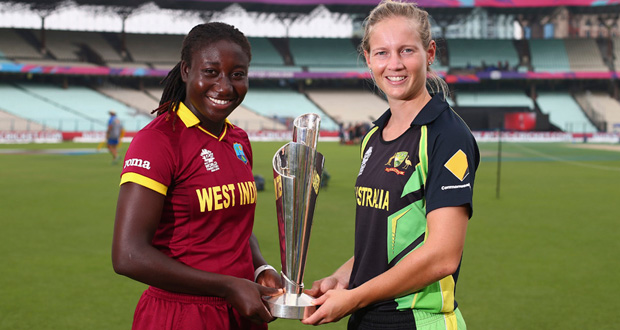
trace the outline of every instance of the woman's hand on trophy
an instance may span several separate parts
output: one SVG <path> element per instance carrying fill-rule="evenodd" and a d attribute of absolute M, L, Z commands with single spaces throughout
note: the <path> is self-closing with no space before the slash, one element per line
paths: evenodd
<path fill-rule="evenodd" d="M 334 276 L 330 276 L 313 282 L 312 288 L 308 290 L 305 290 L 305 293 L 311 296 L 316 298 L 320 297 L 330 290 L 337 289 L 343 289 L 347 287 L 347 283 L 342 283 Z"/>
<path fill-rule="evenodd" d="M 345 289 L 331 289 L 312 301 L 313 304 L 317 306 L 317 310 L 311 315 L 302 320 L 302 324 L 313 325 L 318 325 L 338 321 L 342 318 L 358 309 L 357 301 L 353 296 L 353 291 Z"/>
<path fill-rule="evenodd" d="M 256 278 L 256 283 L 267 287 L 274 288 L 278 289 L 283 287 L 282 279 L 280 274 L 273 269 L 266 269 L 259 274 Z"/>
<path fill-rule="evenodd" d="M 249 319 L 253 322 L 258 324 L 275 320 L 275 318 L 271 315 L 262 298 L 264 296 L 277 296 L 283 294 L 283 289 L 264 286 L 245 279 L 236 279 L 227 286 L 226 294 L 224 298 L 244 317 Z"/>

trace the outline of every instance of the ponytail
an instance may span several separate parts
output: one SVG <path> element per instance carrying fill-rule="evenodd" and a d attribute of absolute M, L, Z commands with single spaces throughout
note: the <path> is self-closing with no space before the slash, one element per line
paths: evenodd
<path fill-rule="evenodd" d="M 179 107 L 181 102 L 184 100 L 186 92 L 186 88 L 181 76 L 181 62 L 178 62 L 175 66 L 159 84 L 164 84 L 164 89 L 159 103 L 159 107 L 152 111 L 152 113 L 156 113 L 158 116 L 168 112 L 168 116 L 172 115 Z"/>

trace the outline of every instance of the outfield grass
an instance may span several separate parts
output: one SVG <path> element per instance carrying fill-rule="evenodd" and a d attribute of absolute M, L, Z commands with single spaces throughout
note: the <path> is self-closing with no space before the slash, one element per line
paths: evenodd
<path fill-rule="evenodd" d="M 484 159 L 476 177 L 474 215 L 470 223 L 456 297 L 470 329 L 617 329 L 620 319 L 615 311 L 620 284 L 615 277 L 620 270 L 616 254 L 620 250 L 619 223 L 620 152 L 584 149 L 562 144 L 503 144 L 500 197 L 496 198 L 497 167 L 496 144 L 480 144 Z M 129 329 L 134 308 L 144 285 L 114 273 L 111 266 L 110 249 L 120 167 L 111 163 L 107 153 L 91 153 L 96 145 L 76 144 L 41 145 L 0 146 L 0 202 L 2 233 L 0 244 L 0 329 Z M 306 286 L 329 273 L 351 256 L 353 247 L 353 186 L 359 164 L 358 146 L 340 146 L 335 143 L 319 143 L 319 150 L 326 156 L 326 169 L 331 175 L 329 186 L 319 194 L 306 271 Z M 266 259 L 279 266 L 271 158 L 282 143 L 254 143 L 255 173 L 266 178 L 266 190 L 259 193 L 255 231 Z M 278 320 L 271 324 L 270 329 L 309 328 L 296 321 Z M 36 151 L 51 148 L 84 148 L 83 152 L 51 154 Z M 3 154 L 4 149 L 31 149 L 25 154 Z M 323 329 L 346 329 L 343 321 Z"/>

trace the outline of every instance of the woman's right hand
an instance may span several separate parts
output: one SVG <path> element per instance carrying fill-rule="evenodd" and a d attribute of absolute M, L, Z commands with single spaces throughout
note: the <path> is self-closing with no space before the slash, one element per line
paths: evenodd
<path fill-rule="evenodd" d="M 305 293 L 315 298 L 319 297 L 326 293 L 328 290 L 337 289 L 345 289 L 346 285 L 339 282 L 337 278 L 333 276 L 330 276 L 313 282 L 312 288 L 308 290 L 305 290 Z"/>
<path fill-rule="evenodd" d="M 283 293 L 283 289 L 279 289 L 263 286 L 246 279 L 236 279 L 230 283 L 225 298 L 240 314 L 242 316 L 249 319 L 253 322 L 258 324 L 272 321 L 275 319 L 270 313 L 265 303 L 262 298 L 264 296 L 277 296 Z"/>

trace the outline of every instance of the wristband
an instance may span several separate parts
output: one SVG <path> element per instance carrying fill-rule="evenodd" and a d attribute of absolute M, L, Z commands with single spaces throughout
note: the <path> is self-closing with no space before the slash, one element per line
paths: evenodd
<path fill-rule="evenodd" d="M 260 274 L 264 271 L 268 269 L 269 269 L 273 270 L 277 272 L 276 269 L 272 266 L 268 264 L 267 264 L 260 266 L 255 270 L 254 277 L 254 279 L 255 283 L 257 279 Z"/>

